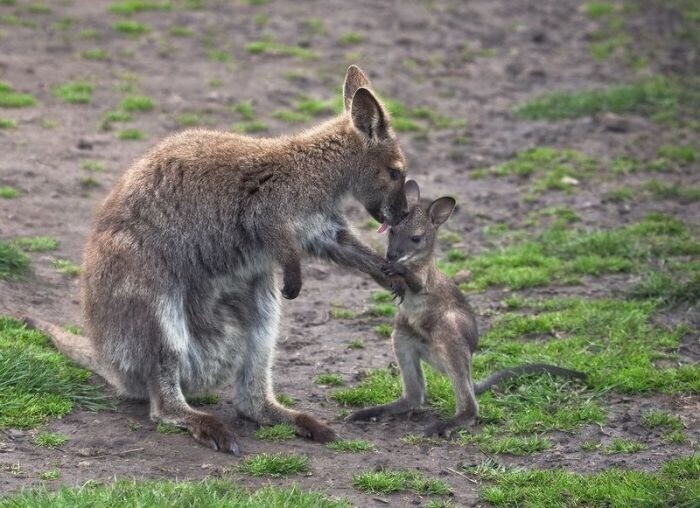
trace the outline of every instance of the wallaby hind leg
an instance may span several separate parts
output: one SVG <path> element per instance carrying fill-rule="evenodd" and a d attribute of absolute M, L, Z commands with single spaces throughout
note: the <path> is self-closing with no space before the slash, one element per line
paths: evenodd
<path fill-rule="evenodd" d="M 448 376 L 452 385 L 456 401 L 456 415 L 448 419 L 439 421 L 427 428 L 425 432 L 425 436 L 440 436 L 449 437 L 452 431 L 457 427 L 473 425 L 478 415 L 478 405 L 475 395 L 471 372 L 471 354 L 466 358 L 459 354 L 452 354 L 449 350 L 436 353 L 436 359 L 432 363 L 437 363 L 436 367 Z"/>
<path fill-rule="evenodd" d="M 240 455 L 240 447 L 233 432 L 218 418 L 213 415 L 193 409 L 187 402 L 181 389 L 176 358 L 161 359 L 160 364 L 149 381 L 148 386 L 150 398 L 150 417 L 155 422 L 162 422 L 186 428 L 199 443 L 219 451 Z"/>
<path fill-rule="evenodd" d="M 273 393 L 271 372 L 277 332 L 278 314 L 277 296 L 272 293 L 258 292 L 256 300 L 258 310 L 262 314 L 249 331 L 246 356 L 234 379 L 235 385 L 234 404 L 239 414 L 262 425 L 272 425 L 282 423 L 288 423 L 294 426 L 297 434 L 324 443 L 336 440 L 335 432 L 329 427 L 307 414 L 287 408 L 278 403 Z"/>
<path fill-rule="evenodd" d="M 418 408 L 423 404 L 425 396 L 425 382 L 420 361 L 421 357 L 417 340 L 410 330 L 397 326 L 392 335 L 395 353 L 401 372 L 403 384 L 403 393 L 402 397 L 391 403 L 365 408 L 352 413 L 347 419 L 351 421 L 361 421 L 388 415 L 403 414 Z"/>

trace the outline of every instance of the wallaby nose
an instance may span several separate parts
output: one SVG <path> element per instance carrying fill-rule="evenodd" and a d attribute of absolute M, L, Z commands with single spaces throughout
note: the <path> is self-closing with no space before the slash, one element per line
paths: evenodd
<path fill-rule="evenodd" d="M 398 253 L 391 251 L 393 252 L 387 252 L 387 260 L 392 262 L 397 260 L 398 258 Z"/>

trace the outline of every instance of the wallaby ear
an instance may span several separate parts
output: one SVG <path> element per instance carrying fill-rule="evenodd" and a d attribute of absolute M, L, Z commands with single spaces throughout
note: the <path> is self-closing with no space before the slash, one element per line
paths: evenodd
<path fill-rule="evenodd" d="M 353 124 L 361 132 L 369 139 L 385 137 L 387 132 L 386 125 L 386 117 L 383 109 L 376 97 L 366 88 L 359 88 L 353 96 L 350 110 Z"/>
<path fill-rule="evenodd" d="M 432 202 L 428 209 L 428 213 L 434 226 L 439 226 L 449 218 L 453 211 L 456 204 L 455 200 L 451 197 L 441 197 Z"/>
<path fill-rule="evenodd" d="M 368 78 L 360 68 L 354 65 L 350 65 L 347 70 L 343 88 L 344 102 L 346 111 L 350 111 L 353 97 L 358 89 L 362 87 L 367 88 L 371 86 Z"/>
<path fill-rule="evenodd" d="M 404 189 L 407 201 L 409 207 L 415 206 L 420 200 L 420 190 L 418 185 L 415 180 L 409 180 L 405 182 Z"/>

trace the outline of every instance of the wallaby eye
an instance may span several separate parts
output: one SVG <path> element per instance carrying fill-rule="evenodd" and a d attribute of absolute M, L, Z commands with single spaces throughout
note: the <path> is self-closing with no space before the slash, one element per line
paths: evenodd
<path fill-rule="evenodd" d="M 399 180 L 400 176 L 400 171 L 399 171 L 395 169 L 389 169 L 389 175 L 391 179 L 392 180 L 397 181 L 395 180 Z"/>
<path fill-rule="evenodd" d="M 412 242 L 415 243 L 419 243 L 421 241 L 422 237 L 423 236 L 412 236 L 411 239 Z"/>

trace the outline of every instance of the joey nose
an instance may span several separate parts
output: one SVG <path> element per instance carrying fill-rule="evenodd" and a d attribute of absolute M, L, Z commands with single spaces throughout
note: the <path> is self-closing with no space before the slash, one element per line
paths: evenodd
<path fill-rule="evenodd" d="M 386 257 L 388 261 L 392 262 L 397 260 L 398 258 L 398 253 L 393 251 L 389 251 L 391 252 L 387 252 L 387 256 Z"/>

